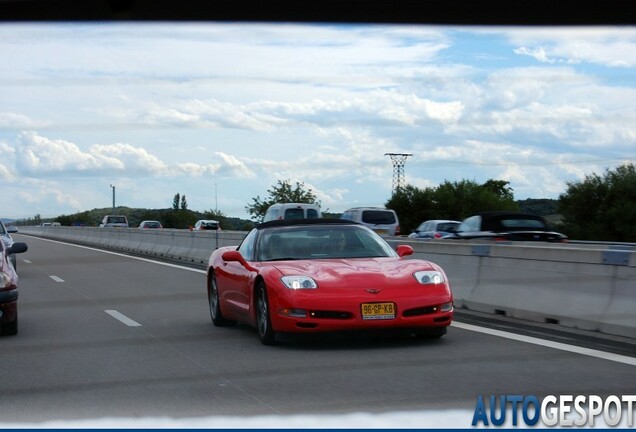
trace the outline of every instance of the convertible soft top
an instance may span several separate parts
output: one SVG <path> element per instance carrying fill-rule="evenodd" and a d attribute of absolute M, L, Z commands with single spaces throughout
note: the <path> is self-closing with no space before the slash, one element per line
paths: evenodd
<path fill-rule="evenodd" d="M 299 225 L 361 225 L 358 223 L 350 220 L 330 218 L 320 218 L 316 219 L 292 219 L 274 220 L 255 225 L 257 229 L 261 229 L 273 227 L 298 226 Z"/>

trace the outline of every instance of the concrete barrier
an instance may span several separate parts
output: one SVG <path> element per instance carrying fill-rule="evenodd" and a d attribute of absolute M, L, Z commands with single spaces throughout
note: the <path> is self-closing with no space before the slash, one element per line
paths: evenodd
<path fill-rule="evenodd" d="M 389 238 L 388 242 L 394 247 L 398 244 L 409 244 L 415 249 L 412 258 L 431 260 L 441 266 L 447 274 L 454 294 L 456 307 L 527 320 L 595 331 L 602 333 L 636 338 L 636 252 L 632 246 L 607 246 L 596 244 L 558 244 L 519 242 L 510 243 L 446 240 L 420 241 L 403 238 Z M 232 231 L 142 230 L 134 228 L 20 227 L 21 233 L 176 261 L 205 268 L 211 252 L 218 247 L 238 245 L 247 233 L 238 231 Z"/>
<path fill-rule="evenodd" d="M 440 265 L 448 275 L 454 295 L 456 307 L 543 323 L 552 323 L 567 327 L 596 331 L 603 333 L 636 338 L 636 252 L 628 248 L 606 247 L 602 245 L 584 245 L 517 242 L 502 243 L 470 242 L 451 240 L 418 241 L 402 239 L 390 239 L 391 245 L 410 244 L 414 249 L 413 257 L 430 260 Z"/>

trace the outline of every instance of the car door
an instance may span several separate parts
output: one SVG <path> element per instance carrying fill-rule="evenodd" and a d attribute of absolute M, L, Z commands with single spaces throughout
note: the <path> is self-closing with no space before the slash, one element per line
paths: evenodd
<path fill-rule="evenodd" d="M 231 262 L 225 261 L 222 266 L 218 268 L 216 273 L 220 299 L 223 304 L 227 306 L 227 311 L 223 309 L 223 313 L 228 314 L 227 318 L 233 318 L 239 320 L 244 320 L 249 319 L 252 301 L 251 299 L 256 272 L 246 269 L 240 262 Z M 237 250 L 247 262 L 253 261 L 254 250 L 254 246 L 256 238 L 257 230 L 253 229 L 245 238 Z"/>

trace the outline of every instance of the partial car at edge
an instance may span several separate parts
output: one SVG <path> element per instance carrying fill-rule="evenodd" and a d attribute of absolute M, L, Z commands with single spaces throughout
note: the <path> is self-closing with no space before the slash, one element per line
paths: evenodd
<path fill-rule="evenodd" d="M 262 223 L 249 232 L 240 245 L 220 248 L 211 253 L 208 265 L 207 290 L 211 319 L 215 326 L 223 326 L 241 322 L 256 328 L 261 342 L 267 345 L 275 343 L 278 333 L 314 333 L 355 330 L 405 330 L 413 334 L 429 337 L 442 337 L 451 323 L 453 314 L 452 295 L 449 282 L 442 268 L 430 261 L 404 258 L 414 252 L 411 246 L 399 245 L 396 252 L 378 235 L 363 225 L 340 219 L 305 219 Z"/>
<path fill-rule="evenodd" d="M 20 253 L 26 252 L 28 248 L 25 242 L 16 242 L 7 248 L 4 242 L 0 242 L 0 335 L 13 335 L 17 334 L 18 328 L 18 308 L 17 304 L 18 296 L 18 276 L 8 256 Z"/>
<path fill-rule="evenodd" d="M 6 226 L 0 219 L 0 238 L 5 246 L 6 248 L 10 248 L 14 243 L 14 241 L 10 234 L 18 232 L 18 228 L 14 225 L 10 225 Z M 17 259 L 15 253 L 11 253 L 9 256 L 15 270 L 17 270 Z"/>

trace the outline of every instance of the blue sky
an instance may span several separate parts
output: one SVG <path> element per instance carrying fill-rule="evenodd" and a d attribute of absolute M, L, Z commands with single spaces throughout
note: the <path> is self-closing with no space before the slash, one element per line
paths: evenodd
<path fill-rule="evenodd" d="M 0 27 L 0 182 L 4 194 L 3 218 L 47 217 L 110 206 L 115 184 L 117 205 L 148 208 L 170 208 L 175 193 L 185 194 L 192 210 L 218 209 L 229 216 L 249 218 L 243 207 L 280 180 L 302 181 L 318 195 L 324 210 L 340 212 L 351 206 L 382 206 L 391 195 L 393 169 L 386 152 L 412 153 L 405 166 L 406 182 L 419 187 L 436 186 L 444 181 L 499 179 L 509 181 L 517 198 L 557 198 L 571 182 L 636 159 L 636 27 L 454 27 L 430 26 L 171 23 L 70 23 L 20 24 L 2 23 Z"/>

